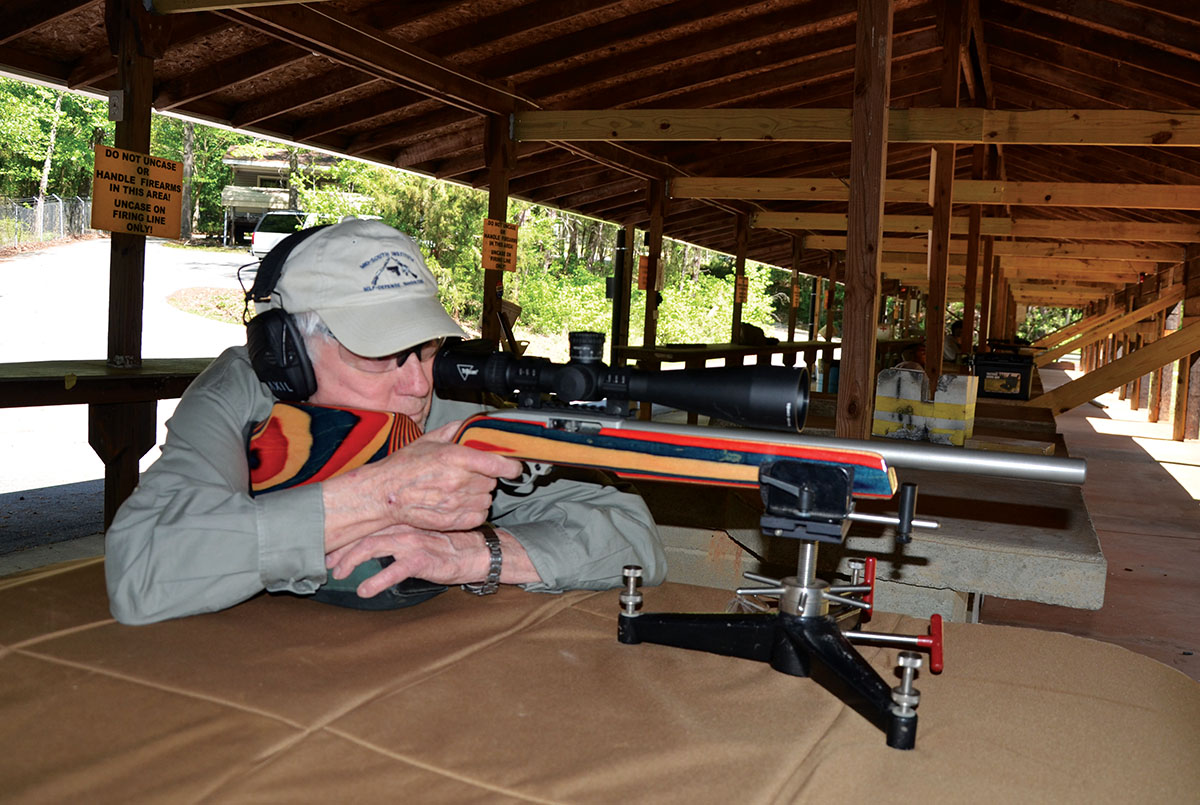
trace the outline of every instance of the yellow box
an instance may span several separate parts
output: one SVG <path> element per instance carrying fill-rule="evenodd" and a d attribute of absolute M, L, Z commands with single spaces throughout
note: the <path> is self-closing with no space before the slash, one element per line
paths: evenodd
<path fill-rule="evenodd" d="M 928 378 L 924 372 L 904 369 L 885 369 L 878 375 L 872 433 L 885 437 L 963 446 L 973 433 L 978 378 L 970 375 L 941 375 L 935 395 L 929 393 Z"/>

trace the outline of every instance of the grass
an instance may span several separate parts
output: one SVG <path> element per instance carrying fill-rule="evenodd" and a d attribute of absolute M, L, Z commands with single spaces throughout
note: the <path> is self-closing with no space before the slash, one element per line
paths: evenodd
<path fill-rule="evenodd" d="M 231 289 L 207 287 L 193 287 L 179 290 L 170 295 L 167 300 L 170 305 L 184 312 L 194 314 L 225 323 L 241 324 L 245 304 L 242 292 Z"/>

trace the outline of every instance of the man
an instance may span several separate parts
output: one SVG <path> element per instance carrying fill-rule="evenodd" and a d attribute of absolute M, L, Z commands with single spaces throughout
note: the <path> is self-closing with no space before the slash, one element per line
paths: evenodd
<path fill-rule="evenodd" d="M 264 590 L 310 595 L 337 583 L 362 566 L 371 569 L 353 590 L 364 602 L 412 578 L 443 585 L 513 583 L 532 591 L 558 591 L 570 588 L 602 589 L 620 585 L 623 564 L 642 564 L 649 584 L 665 577 L 665 559 L 652 518 L 639 496 L 609 484 L 554 475 L 550 483 L 523 495 L 496 483 L 522 474 L 518 461 L 450 443 L 460 421 L 482 408 L 433 396 L 432 362 L 441 338 L 463 334 L 438 302 L 436 283 L 413 240 L 378 221 L 353 220 L 306 234 L 288 246 L 279 277 L 259 317 L 272 313 L 300 331 L 316 388 L 306 398 L 311 403 L 404 413 L 424 430 L 424 435 L 380 460 L 323 481 L 251 497 L 246 443 L 253 425 L 267 419 L 276 400 L 257 372 L 246 347 L 228 348 L 184 393 L 170 422 L 162 453 L 118 512 L 106 537 L 106 571 L 111 610 L 120 622 L 135 624 L 227 608 Z"/>
<path fill-rule="evenodd" d="M 915 343 L 907 346 L 902 350 L 901 355 L 902 360 L 893 368 L 924 371 L 926 359 L 926 347 L 924 343 Z"/>
<path fill-rule="evenodd" d="M 943 343 L 943 359 L 948 362 L 957 363 L 962 354 L 960 341 L 963 328 L 963 321 L 960 319 L 953 322 L 950 326 L 949 334 L 945 339 Z"/>

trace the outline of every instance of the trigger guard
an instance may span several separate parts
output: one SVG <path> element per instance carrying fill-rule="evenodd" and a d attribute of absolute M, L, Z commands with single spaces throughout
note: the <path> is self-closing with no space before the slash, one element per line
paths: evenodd
<path fill-rule="evenodd" d="M 550 473 L 553 468 L 552 464 L 540 462 L 523 462 L 524 471 L 517 479 L 499 479 L 498 483 L 504 486 L 511 494 L 524 495 L 531 493 L 537 484 L 538 479 Z"/>

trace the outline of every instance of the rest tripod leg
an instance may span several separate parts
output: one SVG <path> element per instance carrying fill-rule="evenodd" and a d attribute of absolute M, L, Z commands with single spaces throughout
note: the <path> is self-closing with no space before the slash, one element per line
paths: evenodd
<path fill-rule="evenodd" d="M 915 744 L 917 717 L 913 707 L 894 701 L 892 690 L 843 635 L 835 620 L 828 616 L 797 616 L 779 613 L 780 625 L 801 656 L 806 656 L 812 665 L 818 664 L 843 683 L 858 696 L 863 707 L 855 707 L 886 733 L 888 746 L 899 749 L 912 749 Z"/>

